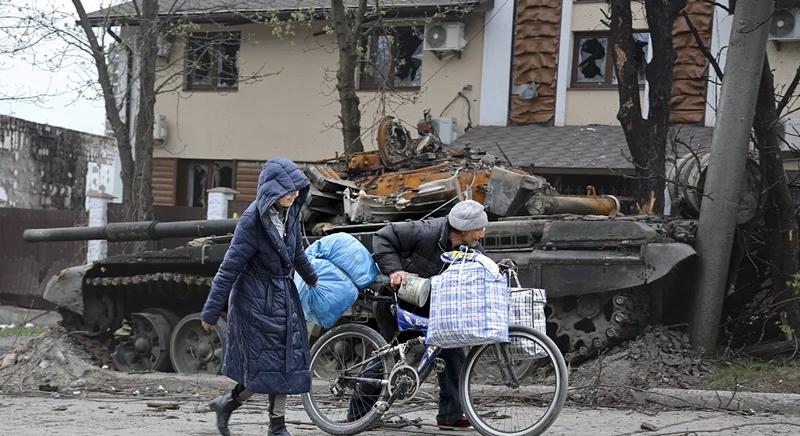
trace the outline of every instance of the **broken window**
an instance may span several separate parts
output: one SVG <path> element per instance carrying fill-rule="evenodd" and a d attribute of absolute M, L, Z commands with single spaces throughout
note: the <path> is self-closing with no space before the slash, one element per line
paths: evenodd
<path fill-rule="evenodd" d="M 610 52 L 611 40 L 609 32 L 594 32 L 590 33 L 579 33 L 575 35 L 575 44 L 573 57 L 574 61 L 572 87 L 617 86 L 617 80 L 612 57 Z M 634 59 L 640 64 L 639 77 L 639 84 L 644 85 L 646 79 L 645 70 L 648 58 L 649 40 L 649 33 L 641 32 L 633 34 L 637 49 Z"/>
<path fill-rule="evenodd" d="M 366 90 L 375 90 L 383 88 L 408 89 L 418 89 L 421 84 L 423 50 L 422 37 L 423 28 L 411 26 L 398 26 L 398 27 L 375 29 L 368 32 L 362 41 L 363 54 L 360 65 L 359 89 Z"/>
<path fill-rule="evenodd" d="M 206 33 L 192 33 L 187 43 L 185 89 L 190 90 L 235 90 L 238 86 L 239 70 L 240 32 L 208 32 Z"/>
<path fill-rule="evenodd" d="M 178 166 L 177 189 L 178 205 L 194 207 L 207 207 L 207 190 L 212 188 L 221 187 L 233 188 L 235 177 L 235 161 L 183 160 L 179 160 Z"/>

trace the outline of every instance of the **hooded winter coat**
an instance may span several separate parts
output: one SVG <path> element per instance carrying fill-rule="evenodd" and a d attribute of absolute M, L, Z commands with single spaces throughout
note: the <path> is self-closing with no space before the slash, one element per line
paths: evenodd
<path fill-rule="evenodd" d="M 256 199 L 242 215 L 236 227 L 231 244 L 215 277 L 202 313 L 202 320 L 214 325 L 228 302 L 228 329 L 222 373 L 254 392 L 272 394 L 292 394 L 308 392 L 310 385 L 308 333 L 297 290 L 291 277 L 294 267 L 306 283 L 313 284 L 318 279 L 304 252 L 300 232 L 300 210 L 310 186 L 309 181 L 294 163 L 285 158 L 276 158 L 266 163 L 260 174 Z M 299 191 L 299 195 L 288 211 L 285 237 L 281 238 L 277 229 L 270 218 L 270 209 L 277 200 L 294 191 Z"/>

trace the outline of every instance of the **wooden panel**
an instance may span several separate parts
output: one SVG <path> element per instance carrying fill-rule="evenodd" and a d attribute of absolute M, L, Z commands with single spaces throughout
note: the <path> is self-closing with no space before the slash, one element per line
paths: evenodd
<path fill-rule="evenodd" d="M 675 124 L 698 124 L 704 122 L 706 99 L 706 77 L 708 69 L 708 62 L 699 47 L 684 17 L 679 15 L 673 26 L 673 44 L 676 54 L 673 73 L 674 79 L 670 104 L 670 114 L 671 122 Z M 702 0 L 689 0 L 685 10 L 706 48 L 710 47 L 713 5 Z"/>
<path fill-rule="evenodd" d="M 22 240 L 23 230 L 30 228 L 74 227 L 86 224 L 85 212 L 81 210 L 55 210 L 0 208 L 0 239 L 4 245 L 3 254 L 0 258 L 0 305 L 16 305 L 38 309 L 50 309 L 54 307 L 41 298 L 49 278 L 64 268 L 85 263 L 86 241 L 46 242 L 32 243 Z"/>
<path fill-rule="evenodd" d="M 258 177 L 259 177 L 262 165 L 260 162 L 246 161 L 238 161 L 236 169 L 236 179 L 234 189 L 240 193 L 234 198 L 238 201 L 252 202 L 256 197 Z"/>
<path fill-rule="evenodd" d="M 154 203 L 155 205 L 166 206 L 175 206 L 175 199 L 177 171 L 177 159 L 171 158 L 153 158 L 152 184 Z"/>
<path fill-rule="evenodd" d="M 561 0 L 519 0 L 517 4 L 512 76 L 514 86 L 533 81 L 537 84 L 538 97 L 531 100 L 524 100 L 515 95 L 511 95 L 511 107 L 509 118 L 512 123 L 523 124 L 551 123 L 554 116 L 557 62 L 561 9 Z"/>

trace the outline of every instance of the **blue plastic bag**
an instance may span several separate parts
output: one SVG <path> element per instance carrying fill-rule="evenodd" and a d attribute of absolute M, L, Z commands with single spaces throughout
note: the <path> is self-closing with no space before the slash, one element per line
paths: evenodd
<path fill-rule="evenodd" d="M 379 273 L 377 266 L 368 250 L 352 235 L 345 233 L 337 233 L 325 237 L 315 242 L 305 250 L 306 254 L 309 258 L 324 259 L 330 261 L 348 275 L 357 288 L 363 288 L 373 283 Z"/>
<path fill-rule="evenodd" d="M 329 261 L 324 259 L 311 258 L 310 261 L 319 278 L 318 286 L 313 288 L 306 284 L 299 275 L 295 274 L 294 281 L 298 290 L 306 320 L 330 329 L 338 320 L 352 305 L 358 297 L 358 290 L 346 273 Z"/>

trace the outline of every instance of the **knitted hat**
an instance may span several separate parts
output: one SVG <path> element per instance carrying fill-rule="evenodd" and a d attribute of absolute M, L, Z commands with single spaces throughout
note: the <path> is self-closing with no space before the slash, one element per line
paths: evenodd
<path fill-rule="evenodd" d="M 484 206 L 479 202 L 472 200 L 468 200 L 458 203 L 452 208 L 448 215 L 448 222 L 452 228 L 461 231 L 479 230 L 487 226 L 488 222 L 488 217 L 484 210 Z"/>

